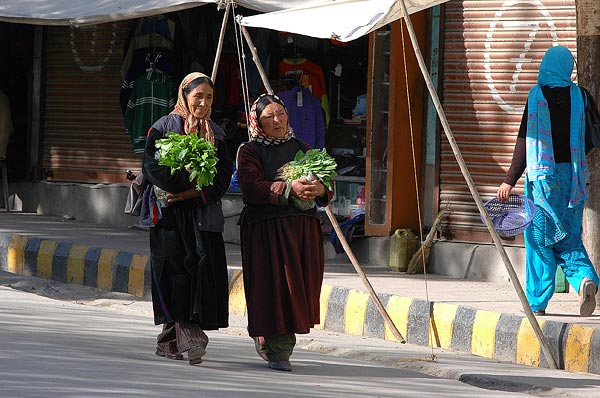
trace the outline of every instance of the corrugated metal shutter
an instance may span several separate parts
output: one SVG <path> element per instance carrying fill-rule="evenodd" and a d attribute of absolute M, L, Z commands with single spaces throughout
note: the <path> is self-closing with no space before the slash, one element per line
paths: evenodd
<path fill-rule="evenodd" d="M 444 15 L 443 73 L 442 101 L 444 109 L 453 133 L 479 192 L 484 201 L 492 198 L 508 171 L 523 109 L 529 89 L 536 83 L 539 64 L 547 48 L 553 45 L 565 45 L 576 54 L 576 23 L 575 2 L 559 0 L 529 1 L 490 1 L 452 0 L 446 3 Z M 446 137 L 442 132 L 440 162 L 440 206 L 450 203 L 452 211 L 448 226 L 451 239 L 473 242 L 491 242 L 491 236 L 480 220 L 479 213 Z M 516 190 L 522 192 L 522 178 Z"/>
<path fill-rule="evenodd" d="M 121 81 L 120 69 L 123 58 L 123 50 L 130 28 L 130 21 L 77 28 L 53 27 L 47 29 L 45 114 L 43 136 L 43 167 L 48 180 L 94 183 L 125 182 L 125 169 L 141 170 L 141 157 L 134 155 L 130 138 L 125 132 L 124 122 L 119 103 Z"/>

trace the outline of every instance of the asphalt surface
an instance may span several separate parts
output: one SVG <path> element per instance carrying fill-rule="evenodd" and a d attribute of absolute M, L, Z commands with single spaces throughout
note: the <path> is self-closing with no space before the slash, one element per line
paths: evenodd
<path fill-rule="evenodd" d="M 365 266 L 363 269 L 376 293 L 385 293 L 418 299 L 473 307 L 479 309 L 511 314 L 523 314 L 523 308 L 511 282 L 507 280 L 491 282 L 449 278 L 431 274 L 410 275 L 392 271 L 386 267 Z M 148 232 L 129 228 L 98 225 L 56 217 L 31 214 L 0 212 L 0 233 L 19 234 L 87 246 L 94 246 L 149 255 Z M 547 309 L 547 316 L 543 319 L 595 327 L 600 326 L 600 310 L 590 317 L 582 318 L 578 315 L 579 306 L 577 294 L 573 292 L 555 294 Z M 340 254 L 337 258 L 326 260 L 324 283 L 354 289 L 366 290 L 363 283 L 345 254 Z M 241 257 L 238 245 L 228 244 L 226 248 L 229 267 L 241 269 Z"/>
<path fill-rule="evenodd" d="M 432 356 L 445 349 L 462 354 L 473 354 L 498 361 L 548 368 L 548 362 L 523 313 L 523 309 L 510 281 L 487 282 L 449 278 L 431 274 L 409 275 L 392 271 L 386 267 L 365 266 L 364 271 L 398 329 L 411 345 L 429 347 Z M 149 298 L 149 261 L 148 232 L 129 228 L 90 224 L 66 217 L 54 217 L 12 212 L 0 214 L 0 270 L 11 271 L 58 281 L 84 284 L 117 292 L 132 293 Z M 394 340 L 389 328 L 377 310 L 364 285 L 346 256 L 342 254 L 326 261 L 323 289 L 321 296 L 321 324 L 315 327 L 327 332 L 378 338 L 383 341 Z M 538 319 L 559 368 L 574 373 L 600 374 L 600 316 L 596 314 L 585 318 L 578 316 L 578 296 L 574 292 L 555 295 L 547 309 L 547 316 Z M 226 248 L 230 277 L 230 312 L 232 317 L 245 315 L 245 299 L 243 291 L 239 245 L 228 244 Z"/>
<path fill-rule="evenodd" d="M 159 396 L 254 397 L 278 396 L 295 397 L 414 397 L 418 396 L 439 397 L 600 397 L 600 376 L 510 364 L 445 350 L 318 330 L 300 336 L 293 357 L 294 371 L 290 374 L 270 371 L 255 353 L 252 341 L 247 337 L 245 317 L 232 316 L 229 329 L 208 332 L 210 343 L 202 365 L 191 367 L 184 362 L 162 360 L 153 354 L 154 338 L 160 327 L 153 325 L 151 303 L 147 300 L 130 295 L 0 271 L 0 322 L 3 339 L 10 342 L 0 354 L 0 382 L 3 397 L 19 397 L 60 396 L 64 397 Z"/>

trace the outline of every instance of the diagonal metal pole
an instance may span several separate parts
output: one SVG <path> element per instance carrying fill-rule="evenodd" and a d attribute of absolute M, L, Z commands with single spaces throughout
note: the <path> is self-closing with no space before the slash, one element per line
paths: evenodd
<path fill-rule="evenodd" d="M 517 275 L 505 250 L 480 197 L 450 128 L 438 96 L 427 70 L 408 11 L 404 0 L 398 0 L 417 60 L 448 140 L 450 144 L 464 178 L 480 212 L 484 218 L 487 227 L 493 239 L 495 245 L 504 263 L 514 287 L 520 300 L 525 313 L 539 342 L 550 368 L 557 369 L 557 364 L 551 352 L 546 339 L 542 332 L 541 328 L 530 307 Z"/>
<path fill-rule="evenodd" d="M 353 253 L 338 223 L 329 206 L 325 206 L 325 211 L 344 249 L 360 278 L 366 287 L 378 310 L 386 322 L 395 338 L 402 343 L 406 343 L 406 341 L 387 312 L 362 269 L 356 257 Z M 264 85 L 270 95 L 274 93 L 261 64 L 255 47 L 247 30 L 244 26 L 240 25 L 241 29 L 253 56 L 253 60 L 256 65 Z"/>
<path fill-rule="evenodd" d="M 349 245 L 334 215 L 329 206 L 325 206 L 325 211 L 343 247 L 351 262 L 374 302 L 379 312 L 386 322 L 395 338 L 402 343 L 406 343 L 406 341 L 395 325 L 395 324 L 387 312 L 377 295 L 366 275 L 363 271 L 358 260 Z"/>
<path fill-rule="evenodd" d="M 211 76 L 211 80 L 214 85 L 217 74 L 220 58 L 222 51 L 225 33 L 227 25 L 228 18 L 232 2 L 228 0 L 226 6 L 222 23 L 219 40 L 212 71 Z"/>

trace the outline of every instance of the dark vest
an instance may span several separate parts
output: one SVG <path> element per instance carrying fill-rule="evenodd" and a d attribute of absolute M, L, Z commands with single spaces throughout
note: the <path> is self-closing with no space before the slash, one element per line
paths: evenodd
<path fill-rule="evenodd" d="M 254 141 L 243 144 L 250 146 L 258 155 L 260 159 L 266 181 L 275 181 L 278 169 L 293 159 L 298 151 L 306 152 L 309 148 L 298 139 L 293 138 L 284 143 L 276 145 L 262 145 Z M 245 205 L 240 222 L 251 223 L 272 218 L 303 215 L 317 217 L 317 211 L 315 207 L 305 211 L 299 210 L 291 204 L 282 206 L 269 204 L 265 205 L 257 205 L 249 204 L 244 201 Z"/>
<path fill-rule="evenodd" d="M 214 204 L 200 205 L 197 206 L 197 223 L 199 230 L 203 231 L 223 233 L 225 223 L 221 199 Z M 157 130 L 162 132 L 166 138 L 166 132 L 170 131 L 175 132 L 182 133 L 184 129 L 184 121 L 181 116 L 174 114 L 169 114 L 159 119 L 152 127 Z M 217 148 L 221 145 L 226 145 L 225 140 L 226 136 L 223 130 L 214 122 L 210 119 L 209 123 L 215 137 L 215 145 Z"/>

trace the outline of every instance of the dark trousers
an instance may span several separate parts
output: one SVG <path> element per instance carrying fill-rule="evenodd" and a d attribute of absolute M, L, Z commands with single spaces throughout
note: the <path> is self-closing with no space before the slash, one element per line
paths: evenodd
<path fill-rule="evenodd" d="M 163 324 L 163 330 L 157 337 L 157 351 L 174 354 L 175 353 L 182 353 L 191 349 L 201 347 L 206 347 L 208 344 L 208 337 L 197 323 L 185 322 L 171 322 L 169 323 Z"/>

